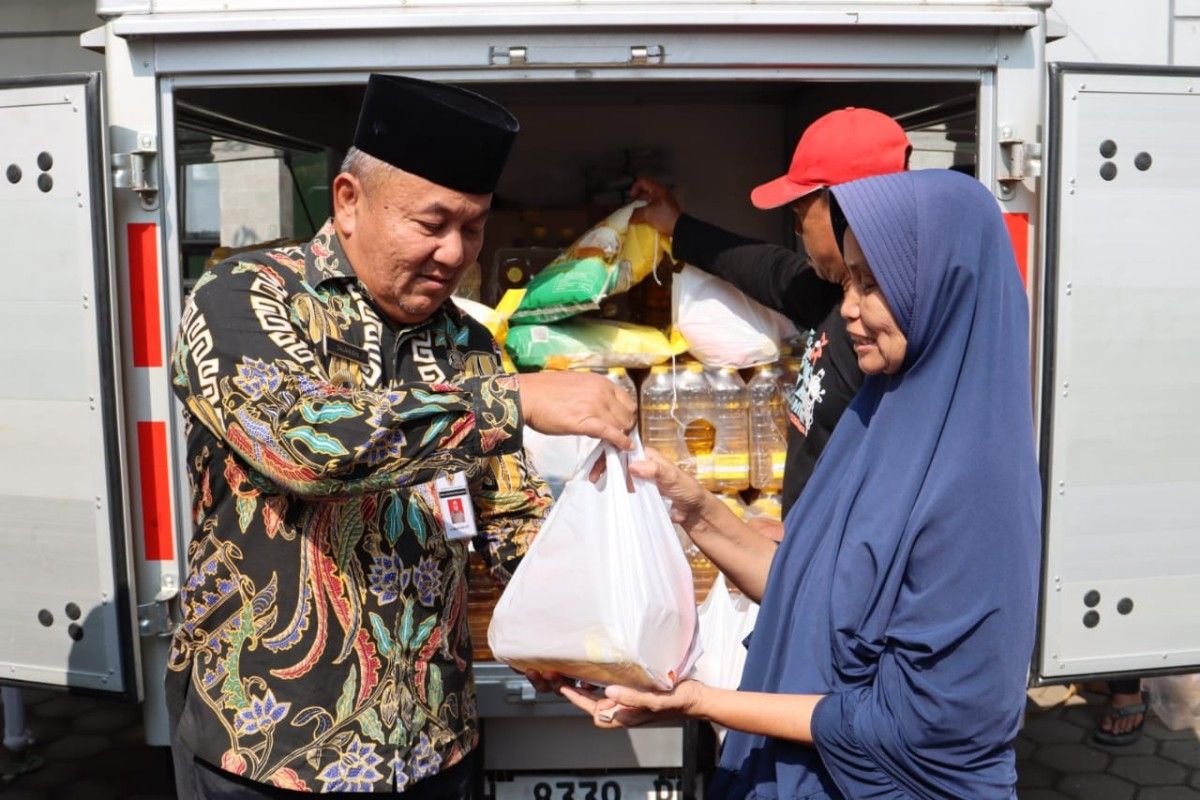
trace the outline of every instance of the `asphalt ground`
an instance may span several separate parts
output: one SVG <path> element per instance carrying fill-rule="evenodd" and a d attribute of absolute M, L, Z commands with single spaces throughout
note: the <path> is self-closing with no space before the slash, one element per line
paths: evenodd
<path fill-rule="evenodd" d="M 1124 747 L 1108 747 L 1092 742 L 1091 735 L 1107 698 L 1065 687 L 1050 687 L 1030 691 L 1026 721 L 1016 745 L 1019 772 L 1018 795 L 1021 800 L 1200 800 L 1200 737 L 1196 730 L 1172 731 L 1151 715 L 1138 742 Z M 140 710 L 136 705 L 45 691 L 24 690 L 27 723 L 36 743 L 19 754 L 0 748 L 0 800 L 171 800 L 175 797 L 169 751 L 145 745 Z"/>

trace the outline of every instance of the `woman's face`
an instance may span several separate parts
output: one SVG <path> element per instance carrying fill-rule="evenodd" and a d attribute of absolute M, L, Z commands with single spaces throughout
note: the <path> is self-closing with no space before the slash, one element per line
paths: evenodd
<path fill-rule="evenodd" d="M 894 374 L 902 367 L 907 347 L 907 339 L 897 323 L 852 231 L 847 229 L 844 241 L 844 258 L 847 270 L 841 313 L 852 341 L 860 368 L 864 374 Z"/>

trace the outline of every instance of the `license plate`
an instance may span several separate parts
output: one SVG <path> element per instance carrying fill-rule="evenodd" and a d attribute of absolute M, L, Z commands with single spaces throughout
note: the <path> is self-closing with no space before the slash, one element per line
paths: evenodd
<path fill-rule="evenodd" d="M 505 776 L 503 780 L 489 776 L 487 784 L 489 800 L 682 800 L 681 779 L 652 773 L 626 773 L 588 776 L 542 774 Z"/>

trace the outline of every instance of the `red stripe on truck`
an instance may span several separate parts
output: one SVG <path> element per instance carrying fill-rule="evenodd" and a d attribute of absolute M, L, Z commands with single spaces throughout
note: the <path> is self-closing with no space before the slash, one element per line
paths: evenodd
<path fill-rule="evenodd" d="M 163 354 L 161 330 L 161 312 L 156 224 L 151 223 L 132 223 L 127 225 L 129 264 L 129 276 L 133 363 L 135 367 L 163 367 Z"/>
<path fill-rule="evenodd" d="M 1029 218 L 1028 213 L 1004 213 L 1004 220 L 1014 251 L 1016 261 L 1023 284 L 1028 288 L 1028 266 Z"/>
<path fill-rule="evenodd" d="M 167 435 L 165 421 L 137 421 L 137 437 L 145 559 L 149 561 L 168 561 L 174 559 L 174 540 L 168 480 L 170 475 L 167 457 Z"/>

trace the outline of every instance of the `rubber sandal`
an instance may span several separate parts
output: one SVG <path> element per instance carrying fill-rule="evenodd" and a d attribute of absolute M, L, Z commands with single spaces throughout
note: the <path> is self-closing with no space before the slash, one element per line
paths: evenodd
<path fill-rule="evenodd" d="M 11 783 L 24 774 L 38 770 L 45 764 L 45 759 L 41 756 L 27 751 L 15 754 L 0 762 L 0 783 L 6 785 Z"/>
<path fill-rule="evenodd" d="M 1140 714 L 1141 718 L 1134 727 L 1121 733 L 1115 733 L 1106 731 L 1099 727 L 1093 732 L 1093 739 L 1099 743 L 1111 746 L 1124 746 L 1134 743 L 1140 738 L 1148 710 L 1147 702 L 1143 702 L 1119 707 L 1115 707 L 1109 704 L 1105 712 L 1104 718 L 1113 721 Z"/>

